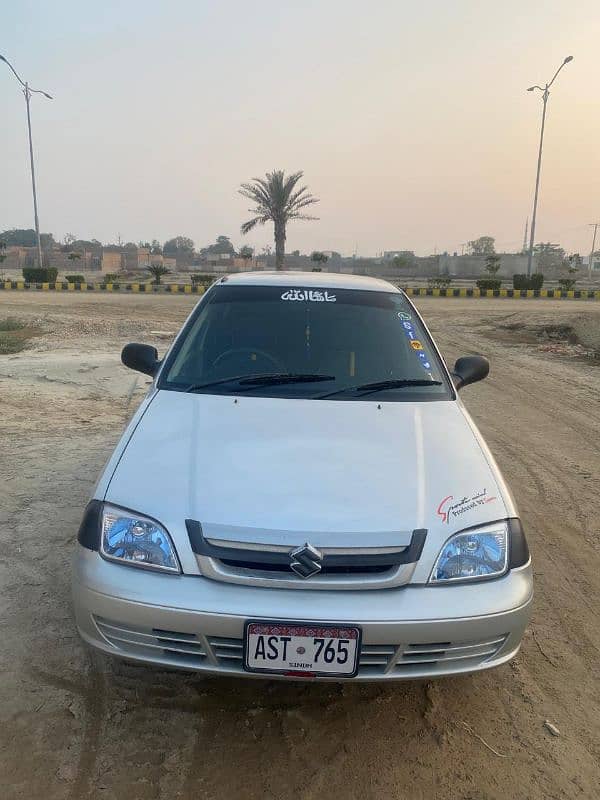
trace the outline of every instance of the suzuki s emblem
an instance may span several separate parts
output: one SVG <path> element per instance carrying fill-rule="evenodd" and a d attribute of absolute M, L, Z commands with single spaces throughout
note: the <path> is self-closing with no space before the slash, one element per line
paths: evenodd
<path fill-rule="evenodd" d="M 290 568 L 299 576 L 304 579 L 310 578 L 321 571 L 323 556 L 317 549 L 307 542 L 303 545 L 291 551 L 290 556 Z"/>

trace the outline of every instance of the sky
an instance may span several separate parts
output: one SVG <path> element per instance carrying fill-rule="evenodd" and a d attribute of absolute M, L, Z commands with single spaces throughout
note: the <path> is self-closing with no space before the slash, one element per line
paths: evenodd
<path fill-rule="evenodd" d="M 291 223 L 286 251 L 324 249 L 369 256 L 384 250 L 405 249 L 421 254 L 461 251 L 464 243 L 481 235 L 495 236 L 497 250 L 513 251 L 521 247 L 526 219 L 531 216 L 542 103 L 541 95 L 525 88 L 548 81 L 566 55 L 574 56 L 553 85 L 548 105 L 536 240 L 558 242 L 570 252 L 589 253 L 592 222 L 600 221 L 600 99 L 598 95 L 600 6 L 597 0 L 411 0 L 175 0 L 21 1 L 3 6 L 0 49 L 26 81 L 53 94 L 53 101 L 35 95 L 31 102 L 41 229 L 60 239 L 67 233 L 108 242 L 191 237 L 199 248 L 227 234 L 236 246 L 273 244 L 271 225 L 243 237 L 239 227 L 249 216 L 248 201 L 236 194 L 240 183 L 275 169 L 304 172 L 304 182 L 319 199 L 317 221 Z M 33 227 L 33 220 L 24 99 L 10 70 L 0 61 L 0 228 Z"/>

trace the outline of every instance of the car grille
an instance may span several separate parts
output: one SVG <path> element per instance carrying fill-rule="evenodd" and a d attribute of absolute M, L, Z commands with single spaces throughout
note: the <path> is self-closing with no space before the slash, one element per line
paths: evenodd
<path fill-rule="evenodd" d="M 365 534 L 360 544 L 356 544 L 356 534 L 324 533 L 312 532 L 317 538 L 318 547 L 307 542 L 308 533 L 284 531 L 228 531 L 230 538 L 221 531 L 216 532 L 216 537 L 206 537 L 200 522 L 187 519 L 186 525 L 192 549 L 195 554 L 200 572 L 204 577 L 222 582 L 265 587 L 301 590 L 371 590 L 396 587 L 409 582 L 422 552 L 427 534 L 425 529 L 413 530 L 408 540 L 407 534 L 385 533 Z M 291 536 L 295 544 L 289 542 Z"/>
<path fill-rule="evenodd" d="M 157 628 L 136 628 L 99 617 L 93 617 L 97 627 L 104 638 L 125 657 L 157 660 L 178 667 L 213 669 L 218 672 L 243 673 L 243 639 L 170 631 Z M 363 644 L 360 651 L 358 677 L 366 678 L 382 676 L 395 677 L 410 677 L 414 675 L 433 675 L 454 669 L 458 670 L 476 668 L 498 652 L 507 638 L 506 634 L 480 641 L 395 644 Z"/>

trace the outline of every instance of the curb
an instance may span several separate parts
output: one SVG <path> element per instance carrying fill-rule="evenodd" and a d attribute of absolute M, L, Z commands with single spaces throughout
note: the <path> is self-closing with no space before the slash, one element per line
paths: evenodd
<path fill-rule="evenodd" d="M 137 293 L 190 294 L 201 295 L 207 290 L 203 285 L 195 286 L 188 284 L 164 284 L 158 285 L 138 283 L 115 283 L 111 284 L 95 283 L 70 283 L 66 282 L 46 283 L 28 283 L 21 281 L 0 281 L 0 291 L 62 291 L 111 293 L 112 292 Z M 557 299 L 573 299 L 600 300 L 600 290 L 573 290 L 565 291 L 557 289 L 526 290 L 504 289 L 482 291 L 476 288 L 441 288 L 407 287 L 400 287 L 410 297 L 483 298 Z"/>
<path fill-rule="evenodd" d="M 136 283 L 70 283 L 66 282 L 46 283 L 29 283 L 22 281 L 2 281 L 0 285 L 0 290 L 13 291 L 60 291 L 91 292 L 162 293 L 180 293 L 201 295 L 206 291 L 203 285 L 195 286 L 188 284 L 163 284 L 159 285 Z"/>
<path fill-rule="evenodd" d="M 408 296 L 460 297 L 483 298 L 556 299 L 575 299 L 600 300 L 600 291 L 588 290 L 570 290 L 566 291 L 557 289 L 523 290 L 512 289 L 486 290 L 482 291 L 477 288 L 432 288 L 402 287 Z"/>

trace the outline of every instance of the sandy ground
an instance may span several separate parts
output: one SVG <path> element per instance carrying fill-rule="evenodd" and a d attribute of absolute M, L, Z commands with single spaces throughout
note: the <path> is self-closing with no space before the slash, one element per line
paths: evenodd
<path fill-rule="evenodd" d="M 541 326 L 567 325 L 580 333 L 589 349 L 599 348 L 600 305 L 563 301 L 421 299 L 418 303 L 447 358 L 480 351 L 491 359 L 491 377 L 462 393 L 515 493 L 529 536 L 536 573 L 535 614 L 518 659 L 494 671 L 453 679 L 385 685 L 325 685 L 242 682 L 147 669 L 107 660 L 84 649 L 74 630 L 70 608 L 69 561 L 83 507 L 99 471 L 143 392 L 147 381 L 119 365 L 120 347 L 130 340 L 154 342 L 162 351 L 195 302 L 186 296 L 86 296 L 8 293 L 0 295 L 0 317 L 12 315 L 38 323 L 44 332 L 26 352 L 0 358 L 0 797 L 4 800 L 222 798 L 461 798 L 471 800 L 600 797 L 600 533 L 598 519 L 599 476 L 600 372 L 597 362 L 568 347 L 553 353 L 538 335 Z M 556 738 L 543 725 L 547 719 L 560 729 Z"/>

